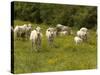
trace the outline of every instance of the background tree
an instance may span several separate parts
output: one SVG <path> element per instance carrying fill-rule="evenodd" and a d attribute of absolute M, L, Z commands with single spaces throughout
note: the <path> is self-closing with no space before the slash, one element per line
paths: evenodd
<path fill-rule="evenodd" d="M 35 23 L 43 23 L 47 25 L 54 25 L 54 26 L 59 23 L 65 25 L 73 27 L 77 27 L 78 28 L 83 27 L 83 26 L 88 28 L 92 28 L 97 26 L 97 7 L 95 6 L 89 6 L 73 5 L 69 5 L 55 4 L 41 3 L 37 3 L 21 2 L 14 2 L 14 20 L 19 19 L 17 20 L 29 21 Z"/>

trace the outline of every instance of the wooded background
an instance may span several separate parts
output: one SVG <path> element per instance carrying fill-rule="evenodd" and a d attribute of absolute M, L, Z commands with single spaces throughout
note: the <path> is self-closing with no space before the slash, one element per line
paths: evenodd
<path fill-rule="evenodd" d="M 14 20 L 31 21 L 29 22 L 40 24 L 42 23 L 47 25 L 51 25 L 55 26 L 57 24 L 62 24 L 68 26 L 80 28 L 80 27 L 95 28 L 96 28 L 97 24 L 97 7 L 95 6 L 87 6 L 77 5 L 57 4 L 41 3 L 21 2 L 14 2 Z"/>

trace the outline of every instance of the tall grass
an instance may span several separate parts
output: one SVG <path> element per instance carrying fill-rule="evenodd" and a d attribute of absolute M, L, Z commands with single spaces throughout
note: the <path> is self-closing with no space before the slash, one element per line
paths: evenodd
<path fill-rule="evenodd" d="M 95 32 L 91 30 L 89 32 L 90 36 L 89 34 L 89 39 L 88 41 L 78 45 L 75 45 L 74 40 L 73 42 L 74 35 L 65 36 L 61 37 L 60 36 L 55 38 L 55 44 L 54 42 L 55 46 L 56 47 L 52 47 L 48 46 L 47 40 L 45 35 L 45 31 L 48 26 L 44 25 L 40 24 L 42 25 L 38 25 L 42 28 L 43 36 L 44 34 L 42 41 L 42 49 L 41 47 L 40 52 L 36 52 L 32 49 L 31 42 L 32 41 L 26 40 L 27 41 L 18 40 L 14 40 L 14 67 L 15 73 L 19 73 L 34 72 L 42 72 L 55 71 L 59 71 L 76 70 L 91 69 L 95 69 L 97 66 L 97 41 Z M 15 24 L 14 26 L 18 24 L 19 25 L 26 23 L 26 24 L 31 22 L 25 22 L 17 20 L 15 20 L 14 23 Z M 33 25 L 33 30 L 36 26 L 36 24 L 32 23 Z"/>

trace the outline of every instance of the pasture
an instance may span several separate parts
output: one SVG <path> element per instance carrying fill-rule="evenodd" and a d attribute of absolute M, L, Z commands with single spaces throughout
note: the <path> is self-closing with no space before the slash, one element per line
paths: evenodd
<path fill-rule="evenodd" d="M 40 52 L 36 52 L 33 50 L 32 49 L 31 41 L 29 40 L 14 40 L 14 73 L 19 73 L 36 72 L 41 72 L 56 71 L 60 71 L 77 70 L 89 69 L 93 69 L 97 68 L 97 38 L 96 33 L 93 29 L 89 30 L 89 35 L 90 33 L 89 39 L 88 41 L 78 45 L 75 45 L 74 38 L 75 35 L 61 36 L 55 38 L 54 43 L 54 47 L 52 47 L 48 46 L 47 40 L 45 35 L 45 31 L 49 27 L 43 24 L 38 25 L 42 28 L 43 37 L 42 42 L 42 46 L 40 50 Z M 15 20 L 14 22 L 14 26 L 18 24 L 19 25 L 30 23 L 31 22 L 18 21 L 20 20 Z M 32 23 L 33 29 L 36 27 L 36 24 Z M 74 35 L 76 32 L 76 28 L 73 28 Z"/>

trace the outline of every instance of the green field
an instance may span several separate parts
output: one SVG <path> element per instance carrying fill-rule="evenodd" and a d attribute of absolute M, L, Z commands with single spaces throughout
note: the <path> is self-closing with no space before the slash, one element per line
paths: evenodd
<path fill-rule="evenodd" d="M 60 71 L 77 70 L 89 69 L 93 69 L 97 68 L 97 40 L 96 36 L 97 38 L 95 31 L 91 29 L 90 31 L 89 29 L 89 37 L 88 41 L 83 43 L 79 45 L 75 45 L 74 39 L 73 41 L 75 35 L 64 36 L 60 37 L 60 36 L 55 38 L 55 44 L 54 42 L 55 46 L 56 47 L 49 47 L 46 39 L 45 32 L 46 28 L 49 28 L 46 25 L 42 24 L 40 25 L 39 25 L 42 29 L 43 34 L 42 45 L 42 49 L 41 47 L 40 52 L 34 52 L 36 51 L 32 50 L 31 41 L 29 40 L 24 41 L 20 40 L 14 40 L 14 73 L 19 73 L 36 72 L 41 72 L 56 71 Z M 20 20 L 15 20 L 14 22 L 14 26 L 18 24 L 19 25 L 26 23 L 26 24 L 30 22 L 18 21 Z M 36 26 L 36 24 L 31 23 L 33 24 L 33 30 Z M 76 32 L 76 30 L 72 30 L 75 32 Z"/>

